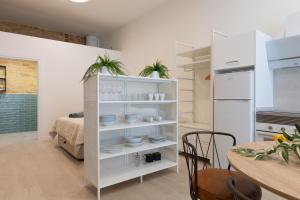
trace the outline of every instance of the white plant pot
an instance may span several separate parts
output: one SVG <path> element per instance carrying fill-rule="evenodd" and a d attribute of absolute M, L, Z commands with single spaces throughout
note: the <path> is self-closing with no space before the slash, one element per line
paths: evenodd
<path fill-rule="evenodd" d="M 103 74 L 110 74 L 107 67 L 103 66 L 105 67 L 102 67 L 101 72 Z"/>
<path fill-rule="evenodd" d="M 150 76 L 152 78 L 159 79 L 160 77 L 158 71 L 153 71 Z"/>

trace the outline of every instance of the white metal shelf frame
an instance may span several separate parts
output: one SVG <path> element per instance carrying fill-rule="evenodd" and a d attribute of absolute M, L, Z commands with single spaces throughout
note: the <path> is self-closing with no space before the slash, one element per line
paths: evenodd
<path fill-rule="evenodd" d="M 86 181 L 93 184 L 97 188 L 98 194 L 98 199 L 100 199 L 100 188 L 106 187 L 114 184 L 134 178 L 140 177 L 142 183 L 142 177 L 147 174 L 172 167 L 177 167 L 178 172 L 178 87 L 177 79 L 153 79 L 146 77 L 124 76 L 113 76 L 100 74 L 91 78 L 84 84 L 84 102 L 85 122 L 85 174 Z M 156 85 L 156 92 L 168 92 L 168 86 L 172 88 L 172 98 L 161 101 L 148 101 L 144 100 L 130 101 L 106 101 L 100 100 L 100 96 L 99 85 L 101 81 L 116 81 L 123 85 L 123 94 L 127 96 L 127 92 L 128 87 L 132 87 L 132 83 L 137 84 L 142 83 Z M 115 131 L 119 133 L 122 131 L 125 137 L 131 135 L 131 130 L 146 129 L 152 127 L 151 130 L 155 130 L 154 134 L 164 133 L 170 125 L 172 132 L 165 132 L 170 138 L 165 142 L 156 144 L 147 142 L 142 146 L 138 147 L 124 147 L 120 153 L 110 154 L 100 152 L 101 146 L 101 139 L 104 135 L 109 137 L 119 134 L 110 134 Z M 145 105 L 149 109 L 156 109 L 156 114 L 159 114 L 158 110 L 162 107 L 170 111 L 171 117 L 166 117 L 167 120 L 150 122 L 120 123 L 110 126 L 100 126 L 99 121 L 100 114 L 104 108 L 115 107 L 114 105 L 120 105 L 123 109 L 122 114 L 128 113 L 128 108 L 138 104 L 138 108 Z M 142 165 L 138 167 L 133 167 L 129 156 L 135 153 L 151 151 L 151 150 L 160 149 L 164 151 L 163 160 L 154 163 L 150 165 Z M 119 166 L 117 163 L 118 171 L 109 171 L 110 167 L 106 168 L 102 168 L 102 164 L 109 164 L 112 159 L 119 159 L 123 163 Z M 111 170 L 115 169 L 116 166 L 112 166 Z"/>

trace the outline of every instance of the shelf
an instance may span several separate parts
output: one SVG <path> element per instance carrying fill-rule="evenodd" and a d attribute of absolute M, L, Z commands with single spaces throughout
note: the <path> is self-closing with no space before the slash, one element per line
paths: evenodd
<path fill-rule="evenodd" d="M 180 65 L 178 65 L 175 67 L 189 69 L 199 68 L 203 68 L 210 67 L 210 59 L 206 59 L 202 60 L 199 60 L 192 62 Z"/>
<path fill-rule="evenodd" d="M 210 129 L 210 125 L 206 123 L 180 123 L 179 126 L 181 127 L 195 129 L 207 131 L 211 130 Z"/>
<path fill-rule="evenodd" d="M 174 124 L 178 123 L 176 121 L 164 120 L 163 121 L 157 122 L 145 122 L 127 123 L 119 123 L 114 125 L 108 126 L 100 126 L 100 130 L 101 132 L 106 131 L 118 130 L 127 129 L 143 127 L 153 126 L 166 125 L 170 124 Z"/>
<path fill-rule="evenodd" d="M 155 149 L 163 147 L 172 146 L 170 145 L 175 145 L 178 143 L 171 141 L 167 140 L 167 141 L 160 143 L 155 143 L 145 142 L 145 144 L 141 146 L 137 147 L 129 147 L 124 144 L 124 147 L 122 151 L 117 153 L 104 153 L 100 152 L 100 160 L 102 160 L 107 159 L 124 155 L 126 155 L 139 152 Z"/>
<path fill-rule="evenodd" d="M 174 100 L 169 100 L 159 101 L 161 100 L 155 101 L 142 100 L 140 101 L 101 101 L 98 103 L 103 104 L 164 104 L 175 103 L 178 101 Z"/>
<path fill-rule="evenodd" d="M 164 79 L 162 78 L 156 79 L 148 77 L 132 76 L 127 76 L 123 75 L 113 76 L 109 74 L 103 74 L 99 73 L 100 80 L 123 81 L 141 82 L 164 83 L 168 83 L 177 82 L 177 80 L 175 79 Z"/>
<path fill-rule="evenodd" d="M 128 180 L 143 176 L 152 173 L 162 170 L 177 166 L 177 163 L 172 161 L 166 160 L 160 160 L 162 161 L 157 161 L 152 163 L 146 164 L 141 164 L 141 165 L 137 167 L 134 165 L 128 166 L 123 168 L 113 169 L 114 168 L 108 169 L 100 169 L 100 180 L 101 178 L 100 184 L 100 188 L 102 188 L 115 184 Z"/>
<path fill-rule="evenodd" d="M 84 83 L 84 101 L 85 123 L 85 157 L 84 161 L 85 175 L 86 180 L 98 189 L 98 199 L 101 193 L 100 188 L 102 188 L 165 169 L 178 166 L 178 81 L 175 79 L 155 79 L 147 77 L 127 76 L 122 75 L 116 76 L 99 73 L 85 82 Z M 164 135 L 170 140 L 160 143 L 152 143 L 145 139 L 144 144 L 138 147 L 130 147 L 125 144 L 124 140 L 124 136 L 130 135 L 135 136 L 144 136 L 152 133 Z M 154 152 L 160 152 L 163 160 L 147 164 L 141 161 L 139 166 L 135 166 L 137 153 L 138 151 L 141 159 L 143 154 Z M 108 98 L 114 96 L 109 96 L 105 95 L 100 91 L 103 84 L 109 86 L 114 86 L 120 88 L 122 94 L 117 96 L 121 98 Z M 118 116 L 115 124 L 108 126 L 99 125 L 99 116 L 111 114 Z M 122 143 L 122 148 L 120 152 L 110 153 L 105 153 L 101 151 L 105 146 L 115 142 Z M 150 101 L 145 97 L 152 93 L 163 93 L 167 95 L 165 100 L 154 100 Z M 124 115 L 130 113 L 136 113 L 139 117 L 137 122 L 129 123 L 124 119 Z M 159 116 L 163 117 L 163 121 L 143 122 L 144 116 Z M 145 94 L 143 95 L 134 95 L 136 94 Z"/>
<path fill-rule="evenodd" d="M 211 53 L 211 47 L 209 46 L 205 46 L 207 47 L 197 48 L 193 49 L 193 50 L 182 52 L 176 55 L 189 58 L 195 58 L 204 56 L 212 54 Z"/>

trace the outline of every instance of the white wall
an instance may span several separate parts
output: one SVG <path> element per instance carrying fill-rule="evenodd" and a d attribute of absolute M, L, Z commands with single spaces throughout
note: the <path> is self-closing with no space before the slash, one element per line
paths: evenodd
<path fill-rule="evenodd" d="M 32 37 L 8 33 L 0 32 L 0 57 L 7 58 L 13 58 L 38 61 L 38 67 L 39 71 L 38 78 L 38 131 L 40 140 L 49 138 L 48 133 L 57 117 L 67 115 L 71 112 L 78 112 L 83 111 L 83 86 L 81 82 L 81 79 L 88 66 L 93 63 L 98 55 L 106 52 L 113 58 L 120 58 L 121 54 L 116 51 L 102 49 L 80 45 L 57 41 Z"/>
<path fill-rule="evenodd" d="M 285 33 L 286 37 L 298 35 L 300 34 L 300 28 L 299 24 L 300 18 L 300 12 L 296 12 L 298 13 L 293 13 L 293 14 L 287 17 L 286 22 L 286 29 Z"/>
<path fill-rule="evenodd" d="M 170 0 L 165 4 L 124 27 L 113 32 L 103 36 L 102 40 L 106 41 L 106 45 L 115 49 L 121 50 L 123 59 L 133 73 L 137 73 L 142 69 L 144 65 L 151 63 L 157 58 L 162 59 L 169 66 L 173 65 L 174 41 L 178 40 L 193 43 L 200 46 L 204 46 L 210 43 L 211 29 L 217 29 L 232 35 L 256 29 L 263 31 L 271 35 L 276 35 L 283 28 L 286 17 L 290 14 L 300 10 L 300 0 Z"/>
<path fill-rule="evenodd" d="M 274 105 L 275 109 L 287 111 L 298 112 L 300 112 L 300 86 L 299 82 L 300 74 L 300 67 L 296 67 L 298 68 L 289 68 L 279 69 L 275 70 L 274 77 Z"/>
<path fill-rule="evenodd" d="M 172 75 L 176 77 L 181 71 L 174 68 L 176 63 L 174 54 L 175 48 L 175 41 L 179 41 L 191 43 L 201 47 L 210 44 L 211 38 L 211 30 L 216 29 L 231 35 L 237 34 L 253 30 L 258 29 L 272 36 L 278 36 L 282 35 L 287 16 L 295 12 L 300 10 L 300 0 L 171 0 L 162 6 L 154 10 L 133 22 L 113 32 L 103 36 L 101 40 L 106 41 L 106 46 L 111 47 L 122 51 L 122 58 L 131 73 L 136 74 L 142 70 L 145 65 L 150 64 L 158 58 L 162 60 L 170 68 Z M 209 98 L 198 95 L 197 113 L 204 114 L 197 117 L 200 121 L 207 122 L 210 120 L 209 113 Z M 202 87 L 203 95 L 208 95 L 209 87 L 209 83 Z"/>

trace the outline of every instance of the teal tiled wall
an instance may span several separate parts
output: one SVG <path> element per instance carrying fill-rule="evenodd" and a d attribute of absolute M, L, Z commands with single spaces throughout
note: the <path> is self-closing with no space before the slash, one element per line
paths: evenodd
<path fill-rule="evenodd" d="M 32 131 L 37 131 L 37 95 L 31 94 L 0 94 L 0 134 L 5 133 L 27 132 Z"/>

